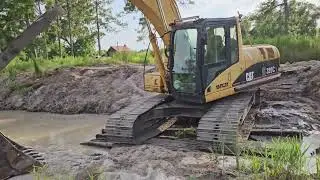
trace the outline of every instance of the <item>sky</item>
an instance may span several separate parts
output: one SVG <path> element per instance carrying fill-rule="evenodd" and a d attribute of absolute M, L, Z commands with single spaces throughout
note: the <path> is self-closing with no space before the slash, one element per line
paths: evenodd
<path fill-rule="evenodd" d="M 210 17 L 212 18 L 236 16 L 238 10 L 241 14 L 246 15 L 254 11 L 257 7 L 263 0 L 195 0 L 195 4 L 184 7 L 179 7 L 182 17 L 199 16 L 203 18 Z M 142 42 L 137 42 L 137 34 L 136 30 L 139 27 L 138 22 L 140 16 L 137 14 L 134 15 L 133 14 L 123 17 L 124 22 L 128 23 L 128 26 L 119 30 L 118 32 L 114 33 L 107 33 L 103 38 L 101 42 L 102 44 L 102 49 L 108 49 L 110 46 L 120 44 L 118 45 L 122 45 L 126 44 L 130 48 L 134 50 L 146 49 L 148 44 L 148 37 L 146 37 L 146 40 Z M 113 9 L 117 12 L 121 11 L 124 6 L 124 0 L 114 0 L 113 5 Z M 311 2 L 320 5 L 320 0 L 300 0 Z"/>

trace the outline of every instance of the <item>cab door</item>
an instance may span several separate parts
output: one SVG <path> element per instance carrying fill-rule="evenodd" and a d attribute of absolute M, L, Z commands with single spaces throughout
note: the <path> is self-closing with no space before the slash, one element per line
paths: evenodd
<path fill-rule="evenodd" d="M 204 87 L 208 87 L 211 83 L 221 72 L 222 71 L 228 67 L 228 51 L 226 35 L 226 30 L 224 26 L 210 26 L 205 28 L 206 38 L 205 37 L 206 40 L 204 46 L 204 62 L 203 71 Z"/>

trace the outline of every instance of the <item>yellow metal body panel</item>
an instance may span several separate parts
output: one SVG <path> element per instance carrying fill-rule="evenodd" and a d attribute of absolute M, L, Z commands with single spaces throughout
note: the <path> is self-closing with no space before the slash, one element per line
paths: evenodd
<path fill-rule="evenodd" d="M 253 65 L 267 60 L 279 59 L 280 58 L 280 54 L 277 48 L 273 46 L 269 45 L 257 45 L 255 46 L 243 46 L 241 50 L 239 50 L 243 52 L 243 57 L 239 59 L 238 63 L 235 64 L 231 66 L 214 79 L 212 83 L 207 87 L 205 94 L 206 102 L 210 102 L 230 95 L 235 94 L 234 88 L 232 85 L 240 75 L 241 74 L 248 68 Z M 267 55 L 267 51 L 268 49 L 272 49 L 274 53 L 272 57 Z M 223 85 L 227 83 L 229 85 L 221 87 L 218 86 L 222 84 L 224 84 Z M 262 52 L 261 51 L 265 52 L 266 54 L 264 57 Z"/>
<path fill-rule="evenodd" d="M 228 68 L 217 77 L 213 81 L 210 85 L 206 88 L 205 95 L 206 102 L 211 102 L 215 100 L 220 99 L 232 95 L 236 93 L 234 89 L 233 84 L 240 75 L 247 69 L 253 65 L 261 62 L 269 60 L 280 59 L 280 55 L 279 51 L 276 47 L 269 45 L 262 45 L 246 46 L 242 45 L 242 36 L 241 32 L 240 23 L 237 23 L 238 29 L 238 37 L 239 57 L 239 61 Z"/>
<path fill-rule="evenodd" d="M 153 92 L 164 93 L 164 85 L 159 72 L 154 72 L 152 73 L 146 73 L 144 76 L 145 80 L 144 84 L 145 88 L 145 91 Z"/>

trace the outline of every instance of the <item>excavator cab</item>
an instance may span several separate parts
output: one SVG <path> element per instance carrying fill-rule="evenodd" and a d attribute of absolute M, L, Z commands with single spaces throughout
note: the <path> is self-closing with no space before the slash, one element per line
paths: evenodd
<path fill-rule="evenodd" d="M 237 19 L 235 18 L 211 19 L 200 19 L 189 21 L 181 21 L 172 24 L 171 42 L 169 60 L 169 71 L 171 80 L 170 89 L 172 95 L 178 100 L 197 103 L 206 103 L 205 96 L 205 92 L 207 88 L 220 73 L 239 61 L 238 35 L 237 30 Z"/>

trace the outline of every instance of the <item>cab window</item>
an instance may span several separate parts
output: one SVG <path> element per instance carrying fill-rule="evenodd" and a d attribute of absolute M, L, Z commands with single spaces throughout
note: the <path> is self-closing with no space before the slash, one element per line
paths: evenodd
<path fill-rule="evenodd" d="M 236 26 L 225 25 L 227 26 L 207 27 L 206 30 L 206 41 L 204 47 L 204 63 L 206 72 L 205 73 L 206 85 L 209 85 L 221 72 L 229 67 L 238 61 L 238 44 Z"/>

